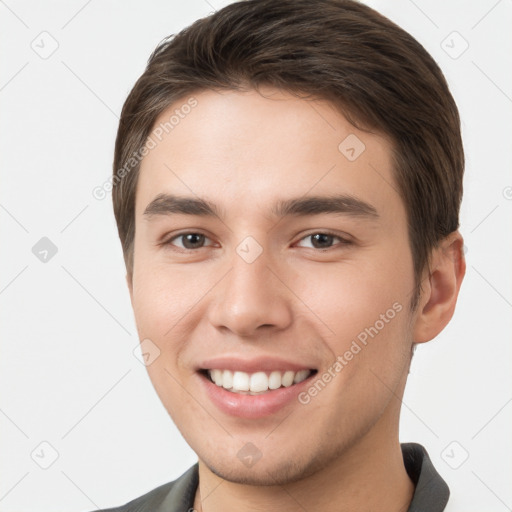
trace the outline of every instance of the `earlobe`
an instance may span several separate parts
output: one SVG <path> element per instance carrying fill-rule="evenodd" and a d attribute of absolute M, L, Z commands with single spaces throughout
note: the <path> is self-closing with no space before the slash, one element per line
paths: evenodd
<path fill-rule="evenodd" d="M 452 318 L 455 308 L 459 291 L 465 272 L 466 266 L 463 248 L 463 239 L 459 232 L 455 231 L 445 238 L 433 252 L 430 271 L 422 290 L 421 298 L 414 329 L 414 343 L 421 343 L 429 341 L 439 334 Z"/>

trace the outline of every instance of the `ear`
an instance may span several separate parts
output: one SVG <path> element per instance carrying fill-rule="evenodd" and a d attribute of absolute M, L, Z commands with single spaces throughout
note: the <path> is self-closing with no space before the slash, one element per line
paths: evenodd
<path fill-rule="evenodd" d="M 461 284 L 465 274 L 466 266 L 463 247 L 463 239 L 459 232 L 455 231 L 449 235 L 433 250 L 429 272 L 422 282 L 422 291 L 415 322 L 413 343 L 421 343 L 429 341 L 439 334 L 452 318 Z"/>

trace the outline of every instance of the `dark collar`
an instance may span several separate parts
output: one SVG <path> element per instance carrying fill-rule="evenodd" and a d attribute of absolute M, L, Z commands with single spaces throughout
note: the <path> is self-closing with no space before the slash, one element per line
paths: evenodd
<path fill-rule="evenodd" d="M 423 446 L 417 443 L 402 443 L 401 445 L 404 462 L 407 472 L 409 476 L 415 485 L 415 491 L 411 503 L 407 512 L 418 512 L 427 510 L 430 512 L 441 512 L 444 510 L 449 498 L 450 492 L 448 486 L 436 470 L 433 465 L 428 454 Z"/>

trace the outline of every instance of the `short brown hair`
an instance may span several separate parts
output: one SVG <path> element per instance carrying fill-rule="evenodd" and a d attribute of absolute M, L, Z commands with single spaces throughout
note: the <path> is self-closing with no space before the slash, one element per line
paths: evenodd
<path fill-rule="evenodd" d="M 146 69 L 131 91 L 123 107 L 115 147 L 113 200 L 114 210 L 128 275 L 132 277 L 135 228 L 135 196 L 141 158 L 135 158 L 144 146 L 159 115 L 175 102 L 202 90 L 241 90 L 269 85 L 297 95 L 330 101 L 354 126 L 386 135 L 393 145 L 394 174 L 397 190 L 404 203 L 408 218 L 409 241 L 413 257 L 416 287 L 412 302 L 414 308 L 421 285 L 421 275 L 428 264 L 431 251 L 441 239 L 458 229 L 464 167 L 464 158 L 458 110 L 441 70 L 421 44 L 405 31 L 371 8 L 352 0 L 247 0 L 231 4 L 162 41 L 150 57 Z"/>

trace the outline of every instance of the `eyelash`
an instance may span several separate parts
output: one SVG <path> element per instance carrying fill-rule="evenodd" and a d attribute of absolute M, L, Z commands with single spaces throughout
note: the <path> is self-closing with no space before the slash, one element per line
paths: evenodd
<path fill-rule="evenodd" d="M 324 235 L 332 237 L 339 240 L 338 246 L 347 246 L 352 245 L 352 241 L 337 234 L 333 232 L 326 230 L 328 231 L 318 231 L 312 232 L 302 237 L 299 241 L 300 242 L 315 235 Z M 167 246 L 173 246 L 172 242 L 177 239 L 184 237 L 188 235 L 202 235 L 209 240 L 207 236 L 200 232 L 190 231 L 192 232 L 185 232 L 174 236 L 165 242 L 162 243 L 162 245 Z M 191 249 L 179 247 L 175 247 L 177 251 L 186 252 L 192 252 L 212 245 L 207 245 L 199 248 Z M 322 249 L 323 248 L 306 247 L 317 251 L 322 251 L 324 252 L 336 248 L 336 245 L 330 247 Z"/>

